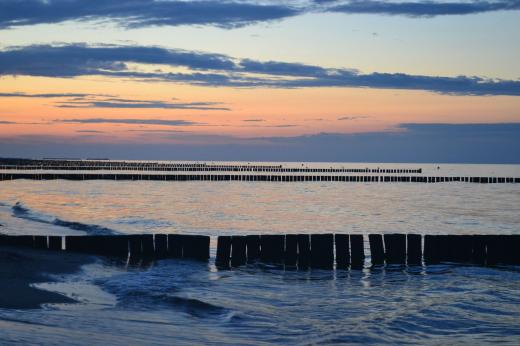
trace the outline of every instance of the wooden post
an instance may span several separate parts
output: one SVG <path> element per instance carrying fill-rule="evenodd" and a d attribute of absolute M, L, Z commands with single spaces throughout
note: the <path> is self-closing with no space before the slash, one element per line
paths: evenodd
<path fill-rule="evenodd" d="M 62 249 L 62 237 L 60 236 L 49 236 L 49 249 L 52 250 L 57 251 L 61 251 Z"/>
<path fill-rule="evenodd" d="M 333 234 L 312 234 L 311 237 L 311 268 L 328 269 L 332 269 L 334 262 L 334 241 Z"/>
<path fill-rule="evenodd" d="M 350 263 L 350 247 L 349 236 L 346 234 L 335 234 L 336 257 L 336 262 L 337 268 L 346 268 Z"/>
<path fill-rule="evenodd" d="M 129 239 L 130 261 L 135 262 L 141 258 L 142 252 L 141 243 L 141 239 L 140 235 L 131 235 L 130 234 Z"/>
<path fill-rule="evenodd" d="M 297 234 L 298 256 L 298 269 L 301 270 L 305 270 L 309 268 L 310 264 L 311 249 L 310 248 L 310 236 L 307 234 L 299 234 L 298 236 Z"/>
<path fill-rule="evenodd" d="M 46 249 L 48 248 L 47 243 L 47 236 L 34 236 L 34 248 L 39 249 Z"/>
<path fill-rule="evenodd" d="M 201 235 L 183 235 L 183 258 L 188 258 L 196 260 L 205 261 L 209 260 L 209 249 L 210 237 Z"/>
<path fill-rule="evenodd" d="M 406 264 L 406 236 L 403 234 L 384 234 L 385 252 L 385 257 L 387 264 Z"/>
<path fill-rule="evenodd" d="M 178 234 L 168 234 L 168 257 L 171 258 L 182 258 L 183 254 L 183 236 Z"/>
<path fill-rule="evenodd" d="M 142 250 L 142 254 L 143 258 L 148 259 L 152 259 L 155 257 L 155 253 L 154 244 L 153 234 L 143 234 L 142 236 L 141 234 Z"/>
<path fill-rule="evenodd" d="M 298 240 L 298 236 L 295 234 L 289 234 L 285 236 L 285 245 L 284 262 L 286 266 L 296 266 L 297 262 L 298 251 L 297 250 Z"/>
<path fill-rule="evenodd" d="M 246 238 L 246 242 L 247 260 L 250 264 L 260 259 L 260 236 L 258 235 L 247 235 Z"/>
<path fill-rule="evenodd" d="M 261 235 L 260 238 L 261 249 L 260 250 L 260 257 L 263 262 L 270 263 L 282 263 L 283 259 L 284 249 L 284 235 Z"/>
<path fill-rule="evenodd" d="M 407 234 L 407 261 L 408 265 L 420 265 L 422 261 L 422 239 L 421 235 L 417 234 Z"/>
<path fill-rule="evenodd" d="M 364 250 L 364 241 L 362 235 L 354 234 L 356 235 L 350 235 L 351 257 L 351 267 L 359 269 L 363 267 L 365 259 Z"/>
<path fill-rule="evenodd" d="M 425 235 L 424 244 L 424 259 L 426 264 L 434 264 L 439 263 L 439 247 L 438 236 L 436 235 Z"/>
<path fill-rule="evenodd" d="M 231 248 L 231 237 L 229 236 L 219 236 L 217 242 L 216 264 L 218 267 L 222 267 L 227 268 L 230 266 Z"/>
<path fill-rule="evenodd" d="M 155 250 L 155 254 L 156 258 L 161 259 L 167 258 L 168 256 L 168 251 L 167 247 L 168 243 L 168 238 L 166 234 L 155 234 L 154 236 Z"/>
<path fill-rule="evenodd" d="M 473 235 L 472 238 L 472 257 L 471 261 L 476 264 L 484 265 L 486 262 L 486 250 L 487 236 L 483 235 Z"/>
<path fill-rule="evenodd" d="M 370 250 L 371 254 L 371 259 L 372 265 L 380 265 L 384 264 L 385 255 L 383 245 L 383 239 L 382 235 L 378 234 L 370 234 L 369 237 Z"/>
<path fill-rule="evenodd" d="M 240 266 L 246 264 L 246 237 L 244 236 L 231 236 L 231 266 Z"/>

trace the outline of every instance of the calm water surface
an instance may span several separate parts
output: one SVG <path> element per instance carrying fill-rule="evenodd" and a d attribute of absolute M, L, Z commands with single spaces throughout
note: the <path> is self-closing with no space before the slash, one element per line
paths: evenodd
<path fill-rule="evenodd" d="M 334 343 L 485 344 L 498 342 L 515 345 L 520 344 L 520 267 L 487 268 L 468 266 L 391 267 L 358 271 L 319 271 L 299 272 L 266 266 L 251 266 L 229 271 L 218 271 L 213 265 L 171 260 L 160 261 L 136 268 L 97 259 L 95 263 L 85 265 L 79 273 L 59 277 L 57 283 L 37 284 L 40 288 L 60 292 L 79 300 L 80 304 L 46 306 L 42 309 L 21 311 L 0 309 L 0 344 L 25 343 L 56 344 L 182 344 L 205 343 L 238 344 L 286 343 L 291 344 Z M 456 183 L 427 184 L 310 182 L 306 183 L 232 182 L 195 182 L 33 181 L 19 180 L 0 182 L 0 232 L 7 234 L 188 233 L 216 236 L 221 234 L 341 232 L 366 234 L 392 232 L 434 234 L 520 233 L 520 184 L 487 185 Z M 444 175 L 520 176 L 519 166 L 442 165 Z M 437 165 L 402 165 L 408 168 L 422 167 L 435 173 Z M 75 222 L 73 227 L 63 227 L 59 221 Z M 400 168 L 395 163 L 379 167 Z"/>

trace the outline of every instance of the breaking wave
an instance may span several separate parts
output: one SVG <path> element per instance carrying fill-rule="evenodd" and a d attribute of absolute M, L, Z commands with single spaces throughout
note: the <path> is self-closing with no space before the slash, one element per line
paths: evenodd
<path fill-rule="evenodd" d="M 81 231 L 86 233 L 89 235 L 112 235 L 120 233 L 113 230 L 102 226 L 91 224 L 87 224 L 79 222 L 69 221 L 64 220 L 48 215 L 36 212 L 23 205 L 21 202 L 17 202 L 12 208 L 13 216 L 19 218 L 35 222 L 52 225 L 63 227 L 76 231 Z"/>

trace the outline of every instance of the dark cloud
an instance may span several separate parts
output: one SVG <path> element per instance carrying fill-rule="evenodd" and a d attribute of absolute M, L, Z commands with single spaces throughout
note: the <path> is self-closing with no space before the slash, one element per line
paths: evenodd
<path fill-rule="evenodd" d="M 222 103 L 214 102 L 200 102 L 176 103 L 160 101 L 138 100 L 110 99 L 112 100 L 86 101 L 69 101 L 61 103 L 56 107 L 65 108 L 120 108 L 124 109 L 128 108 L 153 109 L 180 109 L 203 110 L 221 110 L 228 111 L 230 108 L 218 106 Z"/>
<path fill-rule="evenodd" d="M 151 125 L 178 126 L 199 126 L 205 124 L 190 121 L 182 120 L 174 120 L 152 119 L 128 119 L 106 118 L 87 118 L 83 119 L 57 119 L 53 122 L 66 123 L 93 124 L 99 124 L 103 123 L 112 124 L 128 124 Z"/>
<path fill-rule="evenodd" d="M 105 133 L 104 131 L 92 130 L 78 130 L 74 132 L 81 133 L 93 133 L 97 134 L 101 133 Z"/>
<path fill-rule="evenodd" d="M 0 75 L 22 75 L 56 77 L 72 77 L 88 75 L 99 75 L 148 81 L 168 81 L 193 85 L 254 88 L 293 88 L 338 87 L 421 90 L 439 93 L 459 95 L 520 95 L 520 80 L 510 80 L 494 79 L 472 76 L 462 76 L 452 77 L 413 75 L 401 73 L 370 73 L 364 74 L 352 69 L 334 69 L 296 63 L 254 61 L 249 59 L 240 60 L 225 55 L 167 49 L 156 47 L 128 46 L 89 46 L 83 44 L 55 45 L 34 45 L 22 47 L 12 47 L 0 51 Z M 184 67 L 191 71 L 184 73 L 152 72 L 141 72 L 130 69 L 126 63 L 155 64 L 163 64 L 173 67 Z"/>
<path fill-rule="evenodd" d="M 158 64 L 187 67 L 194 70 L 232 70 L 236 67 L 234 61 L 229 57 L 222 55 L 161 48 L 157 47 L 129 46 L 116 46 L 112 45 L 90 46 L 83 44 L 70 44 L 66 45 L 36 45 L 8 48 L 0 51 L 0 75 L 14 75 L 21 74 L 54 77 L 72 77 L 82 75 L 96 74 L 101 75 L 105 74 L 109 75 L 127 71 L 127 63 Z M 139 73 L 135 73 L 131 76 L 140 77 Z M 142 73 L 143 78 L 150 74 Z M 157 73 L 161 75 L 168 75 L 168 73 Z"/>
<path fill-rule="evenodd" d="M 9 124 L 17 124 L 16 122 L 6 121 L 4 121 L 0 120 L 0 124 L 6 125 Z"/>
<path fill-rule="evenodd" d="M 273 1 L 269 2 L 254 0 L 245 1 L 225 0 L 180 1 L 176 0 L 162 1 L 150 0 L 130 1 L 108 0 L 93 0 L 89 1 L 79 0 L 0 0 L 0 29 L 28 25 L 61 23 L 68 21 L 95 21 L 99 23 L 112 23 L 125 28 L 132 28 L 156 26 L 203 25 L 215 26 L 230 29 L 256 23 L 282 19 L 311 12 L 333 12 L 351 14 L 371 14 L 400 15 L 416 17 L 429 17 L 443 15 L 465 15 L 484 12 L 518 10 L 520 6 L 518 0 L 476 1 L 455 1 L 451 2 L 437 1 L 398 2 L 392 1 L 346 1 L 316 0 L 312 2 L 298 1 Z"/>
<path fill-rule="evenodd" d="M 103 0 L 50 0 L 46 1 L 38 0 L 0 0 L 0 28 L 5 28 L 26 25 L 59 23 L 66 21 L 111 21 L 123 27 L 130 28 L 152 26 L 211 25 L 226 28 L 234 28 L 258 22 L 275 20 L 297 15 L 301 11 L 291 6 L 280 4 L 271 5 L 260 4 L 255 1 L 246 2 L 240 1 L 177 1 L 173 0 L 167 1 L 141 0 L 137 1 Z"/>
<path fill-rule="evenodd" d="M 485 163 L 496 164 L 503 163 L 520 164 L 520 123 L 505 123 L 503 124 L 402 124 L 397 131 L 350 134 L 338 134 L 328 133 L 291 137 L 239 138 L 234 137 L 198 134 L 172 134 L 171 138 L 176 143 L 152 144 L 143 144 L 128 142 L 117 144 L 112 141 L 104 143 L 101 136 L 94 142 L 82 142 L 76 137 L 22 136 L 8 137 L 4 133 L 0 138 L 0 156 L 37 157 L 93 157 L 102 152 L 104 156 L 114 159 L 200 160 L 247 161 L 287 161 L 354 162 L 463 163 Z"/>
<path fill-rule="evenodd" d="M 245 122 L 262 122 L 266 120 L 263 119 L 245 119 L 241 121 Z"/>
<path fill-rule="evenodd" d="M 520 9 L 520 1 L 516 0 L 502 1 L 456 1 L 452 2 L 432 1 L 400 2 L 383 1 L 357 0 L 355 1 L 348 1 L 335 6 L 329 7 L 325 10 L 331 12 L 337 12 L 349 14 L 369 14 L 400 15 L 414 17 L 430 17 L 446 15 L 464 15 L 496 11 L 508 11 Z"/>

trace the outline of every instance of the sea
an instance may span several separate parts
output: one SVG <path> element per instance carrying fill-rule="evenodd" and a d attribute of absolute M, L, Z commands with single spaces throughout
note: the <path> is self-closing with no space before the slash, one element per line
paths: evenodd
<path fill-rule="evenodd" d="M 364 249 L 368 260 L 362 270 L 314 270 L 298 271 L 280 266 L 253 264 L 227 270 L 217 269 L 214 264 L 217 235 L 316 233 L 380 234 L 389 233 L 452 234 L 520 234 L 520 184 L 480 184 L 457 182 L 427 183 L 324 182 L 174 181 L 123 181 L 13 180 L 0 182 L 0 234 L 62 235 L 164 233 L 211 235 L 211 257 L 209 263 L 169 258 L 138 266 L 115 262 L 102 257 L 95 257 L 72 274 L 48 274 L 49 281 L 31 284 L 35 288 L 58 293 L 73 299 L 76 303 L 43 304 L 40 308 L 22 309 L 0 308 L 0 345 L 23 344 L 56 345 L 180 345 L 206 344 L 239 345 L 385 344 L 437 345 L 520 344 L 520 266 L 488 267 L 446 264 L 410 267 L 398 265 L 371 268 L 369 248 Z M 478 165 L 370 163 L 253 163 L 281 165 L 285 167 L 423 169 L 422 175 L 520 177 L 520 165 Z M 2 259 L 16 265 L 15 257 Z"/>

